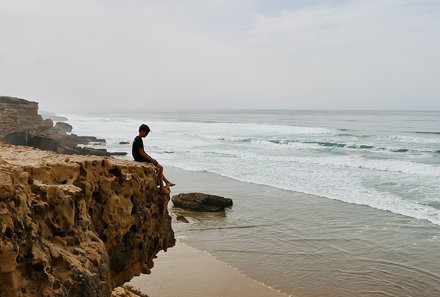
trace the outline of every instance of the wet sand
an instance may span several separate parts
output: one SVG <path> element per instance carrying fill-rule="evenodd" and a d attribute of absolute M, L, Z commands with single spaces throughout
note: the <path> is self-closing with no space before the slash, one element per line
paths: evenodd
<path fill-rule="evenodd" d="M 141 291 L 151 297 L 224 297 L 228 296 L 253 297 L 283 297 L 287 296 L 277 292 L 250 278 L 245 276 L 230 266 L 216 259 L 207 253 L 188 246 L 188 245 L 178 242 L 175 247 L 171 248 L 166 252 L 160 252 L 150 275 L 142 275 L 131 280 L 128 284 Z"/>

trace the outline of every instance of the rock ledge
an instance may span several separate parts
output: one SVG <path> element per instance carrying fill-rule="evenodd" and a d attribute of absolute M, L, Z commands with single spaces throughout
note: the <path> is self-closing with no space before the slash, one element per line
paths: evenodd
<path fill-rule="evenodd" d="M 174 245 L 175 241 L 167 206 L 170 196 L 160 194 L 157 188 L 158 174 L 152 165 L 103 157 L 60 155 L 31 148 L 0 144 L 0 297 L 15 296 L 84 296 L 93 297 L 110 296 L 112 289 L 128 281 L 141 273 L 149 273 L 157 253 Z"/>

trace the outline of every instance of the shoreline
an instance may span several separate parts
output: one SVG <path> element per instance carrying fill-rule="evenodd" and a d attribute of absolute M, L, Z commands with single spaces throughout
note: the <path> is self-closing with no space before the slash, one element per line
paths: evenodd
<path fill-rule="evenodd" d="M 356 207 L 366 207 L 375 211 L 388 213 L 392 215 L 401 216 L 413 220 L 423 221 L 429 224 L 432 224 L 440 227 L 440 221 L 434 221 L 434 219 L 424 218 L 420 218 L 415 216 L 409 215 L 402 213 L 393 211 L 389 209 L 384 208 L 380 208 L 369 204 L 358 203 L 351 201 L 347 201 L 343 199 L 339 199 L 322 196 L 318 194 L 309 193 L 276 186 L 267 184 L 250 181 L 243 180 L 232 177 L 218 173 L 209 171 L 201 171 L 186 169 L 180 167 L 172 166 L 164 166 L 165 170 L 189 172 L 195 174 L 200 174 L 212 176 L 216 176 L 226 180 L 230 180 L 231 182 L 238 183 L 246 184 L 251 186 L 262 187 L 268 188 L 274 191 L 279 191 L 287 193 L 291 193 L 295 195 L 299 195 L 309 197 L 320 200 L 322 199 L 327 200 L 335 201 L 336 203 L 340 203 L 352 205 Z"/>
<path fill-rule="evenodd" d="M 141 275 L 132 279 L 127 284 L 139 290 L 150 297 L 224 297 L 229 296 L 252 297 L 289 297 L 289 295 L 279 292 L 249 277 L 230 265 L 219 260 L 207 252 L 199 250 L 177 240 L 175 247 L 171 248 L 166 252 L 160 252 L 150 275 Z"/>
<path fill-rule="evenodd" d="M 174 167 L 165 167 L 165 174 L 178 185 L 172 189 L 172 195 L 187 192 L 203 192 L 233 198 L 234 206 L 222 213 L 200 213 L 181 210 L 169 204 L 169 210 L 176 215 L 184 215 L 191 224 L 172 222 L 176 236 L 183 243 L 209 254 L 251 278 L 282 292 L 296 296 L 352 296 L 362 292 L 368 295 L 374 291 L 398 297 L 407 291 L 417 297 L 421 292 L 433 295 L 440 293 L 440 285 L 431 276 L 440 275 L 439 262 L 433 260 L 440 251 L 439 226 L 424 220 L 420 220 L 387 211 L 282 189 L 239 181 L 213 173 L 190 171 Z M 392 283 L 404 283 L 399 287 L 390 286 Z"/>

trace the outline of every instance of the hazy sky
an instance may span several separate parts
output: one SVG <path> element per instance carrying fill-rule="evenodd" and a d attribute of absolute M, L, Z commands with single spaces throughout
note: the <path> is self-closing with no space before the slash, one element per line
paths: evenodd
<path fill-rule="evenodd" d="M 333 109 L 407 109 L 440 110 L 440 0 L 338 0 L 334 1 L 312 0 L 177 0 L 173 1 L 123 0 L 0 0 L 0 94 L 22 97 L 40 102 L 40 108 L 49 111 L 105 107 L 202 108 Z"/>

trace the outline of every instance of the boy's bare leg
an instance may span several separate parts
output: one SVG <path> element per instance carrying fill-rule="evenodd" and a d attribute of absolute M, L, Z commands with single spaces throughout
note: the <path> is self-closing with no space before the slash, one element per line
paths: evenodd
<path fill-rule="evenodd" d="M 164 184 L 163 168 L 162 166 L 158 166 L 159 170 L 160 186 L 160 192 L 166 194 L 170 193 L 168 189 L 164 187 L 163 182 Z"/>
<path fill-rule="evenodd" d="M 175 185 L 175 184 L 171 182 L 164 176 L 163 175 L 163 179 L 168 187 L 171 187 Z"/>
<path fill-rule="evenodd" d="M 175 185 L 175 184 L 168 180 L 163 174 L 163 166 L 159 164 L 157 164 L 157 166 L 159 169 L 161 176 L 161 178 L 165 183 L 167 187 L 171 187 Z"/>

